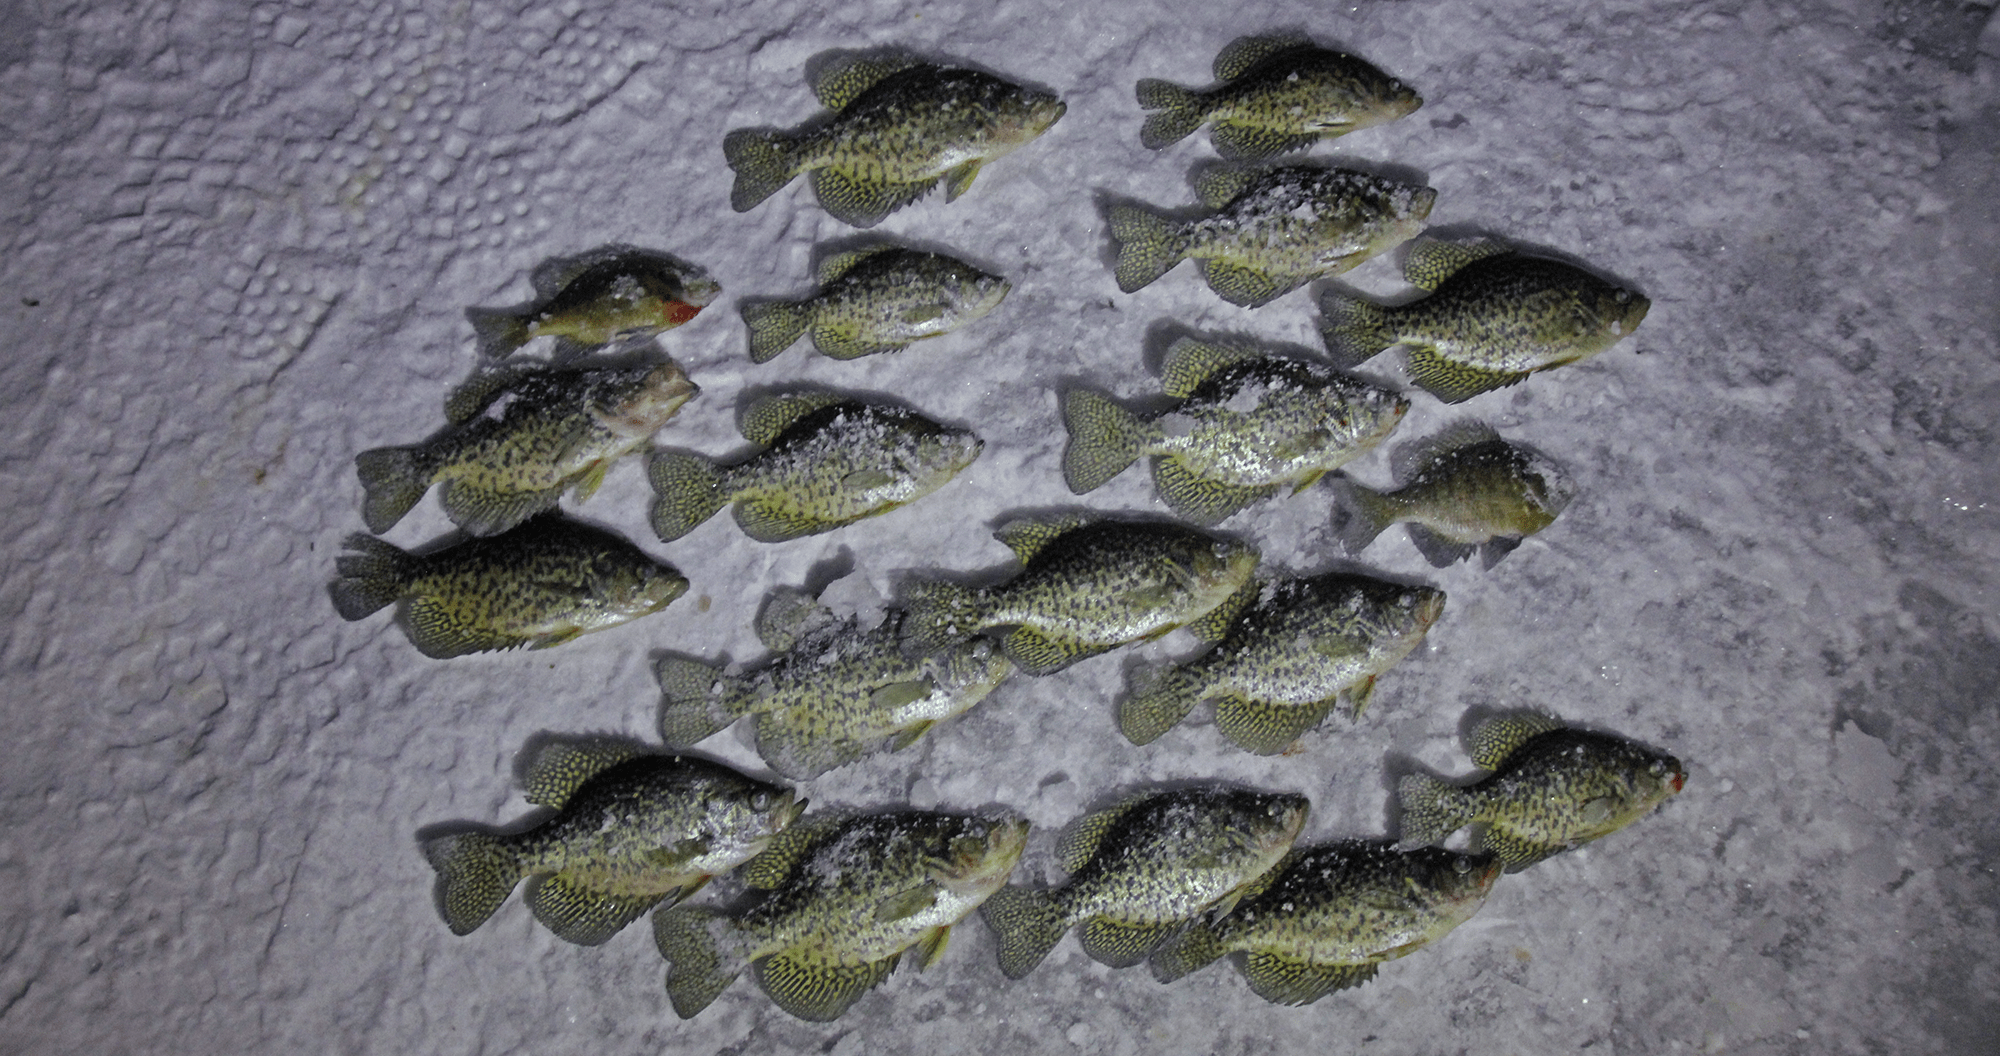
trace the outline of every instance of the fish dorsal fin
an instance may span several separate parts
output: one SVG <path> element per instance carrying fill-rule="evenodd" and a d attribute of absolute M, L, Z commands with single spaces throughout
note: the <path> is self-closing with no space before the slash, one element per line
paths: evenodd
<path fill-rule="evenodd" d="M 447 421 L 454 426 L 465 424 L 481 414 L 505 392 L 538 371 L 534 368 L 522 367 L 503 367 L 480 372 L 469 379 L 450 394 L 444 404 L 444 411 Z"/>
<path fill-rule="evenodd" d="M 836 1019 L 870 989 L 886 980 L 896 963 L 901 951 L 874 962 L 856 965 L 833 961 L 826 953 L 807 947 L 795 947 L 758 961 L 755 969 L 760 985 L 779 1007 L 798 1018 L 813 1022 L 828 1022 Z"/>
<path fill-rule="evenodd" d="M 1267 168 L 1220 165 L 1208 168 L 1194 179 L 1193 188 L 1198 200 L 1207 208 L 1215 210 L 1222 209 L 1258 180 L 1267 174 Z"/>
<path fill-rule="evenodd" d="M 1307 1005 L 1336 990 L 1363 984 L 1374 978 L 1378 969 L 1377 964 L 1320 964 L 1274 952 L 1252 952 L 1244 963 L 1243 974 L 1254 992 L 1268 1001 L 1285 1005 Z"/>
<path fill-rule="evenodd" d="M 816 281 L 823 286 L 833 283 L 850 272 L 862 261 L 886 252 L 896 251 L 899 247 L 887 243 L 867 246 L 833 254 L 821 261 L 816 270 Z"/>
<path fill-rule="evenodd" d="M 843 815 L 830 815 L 814 819 L 803 819 L 791 825 L 774 837 L 764 850 L 742 866 L 740 874 L 745 885 L 752 889 L 773 890 L 783 886 L 798 870 L 822 841 L 852 819 Z"/>
<path fill-rule="evenodd" d="M 829 62 L 818 74 L 811 87 L 816 97 L 822 105 L 831 110 L 844 109 L 868 90 L 894 74 L 922 64 L 910 56 L 853 54 Z"/>
<path fill-rule="evenodd" d="M 1554 717 L 1538 713 L 1496 717 L 1483 722 L 1471 732 L 1467 749 L 1474 765 L 1489 771 L 1498 770 L 1512 754 L 1528 741 L 1538 736 L 1566 728 Z"/>
<path fill-rule="evenodd" d="M 1410 251 L 1404 266 L 1404 278 L 1410 284 L 1426 291 L 1434 291 L 1451 275 L 1476 261 L 1513 252 L 1507 246 L 1487 240 L 1457 243 L 1425 238 L 1417 241 Z"/>
<path fill-rule="evenodd" d="M 1061 834 L 1056 851 L 1058 863 L 1068 873 L 1074 875 L 1082 869 L 1096 856 L 1105 838 L 1127 813 L 1151 795 L 1147 794 L 1133 797 L 1117 805 L 1081 818 Z"/>
<path fill-rule="evenodd" d="M 1025 565 L 1057 538 L 1088 523 L 1091 519 L 1081 514 L 1069 514 L 1050 520 L 1020 520 L 1009 522 L 995 531 L 994 536 L 1016 554 L 1018 560 Z"/>
<path fill-rule="evenodd" d="M 1451 423 L 1437 432 L 1398 446 L 1392 453 L 1390 461 L 1392 474 L 1399 486 L 1410 484 L 1433 463 L 1454 451 L 1476 444 L 1500 440 L 1499 434 L 1489 425 L 1478 420 L 1466 419 Z"/>
<path fill-rule="evenodd" d="M 1259 354 L 1251 349 L 1212 343 L 1184 336 L 1169 346 L 1162 360 L 1162 383 L 1167 395 L 1182 399 L 1190 398 L 1201 386 L 1222 369 L 1235 364 L 1260 358 Z"/>
<path fill-rule="evenodd" d="M 837 617 L 813 595 L 797 588 L 780 587 L 769 595 L 757 616 L 754 629 L 759 640 L 773 652 L 788 652 L 805 636 L 836 621 Z"/>
<path fill-rule="evenodd" d="M 643 747 L 627 742 L 606 740 L 593 742 L 552 741 L 542 746 L 524 769 L 522 781 L 525 799 L 531 804 L 560 809 L 585 782 L 613 767 L 649 753 Z"/>
<path fill-rule="evenodd" d="M 1226 81 L 1235 79 L 1263 60 L 1282 52 L 1312 45 L 1311 39 L 1301 34 L 1280 34 L 1269 36 L 1248 36 L 1239 38 L 1227 45 L 1218 53 L 1213 69 L 1216 79 Z"/>
<path fill-rule="evenodd" d="M 741 424 L 741 431 L 747 440 L 762 447 L 770 447 L 789 428 L 808 415 L 823 408 L 850 401 L 850 397 L 830 392 L 798 392 L 765 396 L 753 402 L 745 412 Z"/>

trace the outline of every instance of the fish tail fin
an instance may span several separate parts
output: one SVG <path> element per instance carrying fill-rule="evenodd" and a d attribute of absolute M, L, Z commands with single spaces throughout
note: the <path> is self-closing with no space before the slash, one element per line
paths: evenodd
<path fill-rule="evenodd" d="M 1130 293 L 1150 284 L 1181 261 L 1185 252 L 1185 240 L 1172 220 L 1130 205 L 1115 205 L 1110 208 L 1108 215 L 1113 238 L 1120 242 L 1115 276 L 1121 290 Z"/>
<path fill-rule="evenodd" d="M 1215 929 L 1205 921 L 1197 921 L 1182 932 L 1170 939 L 1150 956 L 1149 968 L 1156 980 L 1162 983 L 1170 983 L 1210 964 L 1228 952 Z"/>
<path fill-rule="evenodd" d="M 722 947 L 716 936 L 717 925 L 724 920 L 718 911 L 706 906 L 683 904 L 655 913 L 653 918 L 656 947 L 669 965 L 665 980 L 665 986 L 676 1014 L 683 1019 L 690 1019 L 704 1009 L 732 983 L 741 970 L 741 963 L 725 963 Z"/>
<path fill-rule="evenodd" d="M 750 358 L 755 363 L 764 363 L 786 350 L 802 336 L 810 323 L 812 314 L 810 303 L 779 301 L 744 303 L 740 308 L 740 314 L 748 328 Z"/>
<path fill-rule="evenodd" d="M 1459 789 L 1427 775 L 1411 773 L 1398 782 L 1398 800 L 1401 811 L 1401 837 L 1398 846 L 1407 849 L 1438 844 L 1466 823 L 1461 802 L 1463 796 Z"/>
<path fill-rule="evenodd" d="M 362 511 L 365 524 L 373 532 L 382 533 L 394 526 L 420 500 L 431 484 L 430 475 L 418 450 L 406 447 L 383 447 L 362 452 L 355 457 L 357 473 L 366 493 Z"/>
<path fill-rule="evenodd" d="M 1062 401 L 1062 414 L 1071 439 L 1064 453 L 1062 466 L 1065 482 L 1073 493 L 1083 494 L 1102 486 L 1130 466 L 1141 454 L 1141 423 L 1137 416 L 1099 393 L 1076 389 L 1066 394 Z"/>
<path fill-rule="evenodd" d="M 1320 328 L 1323 339 L 1336 366 L 1349 367 L 1359 364 L 1397 343 L 1398 339 L 1389 326 L 1389 317 L 1383 306 L 1328 290 L 1321 297 L 1322 318 Z"/>
<path fill-rule="evenodd" d="M 722 493 L 722 481 L 717 465 L 704 457 L 683 452 L 657 450 L 649 457 L 648 476 L 656 495 L 650 510 L 650 522 L 661 541 L 672 541 L 688 533 L 720 511 L 729 498 Z"/>
<path fill-rule="evenodd" d="M 1206 120 L 1207 114 L 1196 91 L 1163 80 L 1150 78 L 1139 80 L 1136 89 L 1137 101 L 1143 109 L 1161 112 L 1147 115 L 1140 134 L 1142 145 L 1150 149 L 1161 149 L 1190 135 Z"/>
<path fill-rule="evenodd" d="M 381 540 L 357 533 L 349 537 L 344 546 L 356 552 L 338 557 L 336 564 L 339 578 L 328 588 L 336 608 L 344 620 L 359 620 L 399 600 L 407 583 L 413 558 L 403 550 Z"/>
<path fill-rule="evenodd" d="M 798 162 L 794 156 L 790 137 L 781 132 L 752 129 L 738 129 L 725 136 L 723 147 L 727 164 L 736 174 L 731 193 L 731 207 L 738 212 L 748 211 L 785 186 L 798 174 Z"/>
<path fill-rule="evenodd" d="M 1036 967 L 1059 941 L 1067 928 L 1061 908 L 1048 893 L 1009 886 L 998 890 L 981 905 L 980 913 L 997 938 L 999 963 L 1004 975 L 1011 979 L 1022 978 Z"/>
<path fill-rule="evenodd" d="M 1374 541 L 1396 519 L 1393 504 L 1381 493 L 1350 480 L 1340 479 L 1333 508 L 1332 527 L 1343 550 L 1350 554 L 1358 554 Z"/>
<path fill-rule="evenodd" d="M 524 873 L 518 857 L 503 839 L 487 833 L 471 832 L 438 837 L 425 843 L 423 851 L 438 875 L 438 902 L 441 914 L 454 935 L 467 935 L 485 922 L 505 901 Z"/>
<path fill-rule="evenodd" d="M 690 746 L 722 730 L 747 710 L 749 697 L 722 672 L 708 664 L 685 657 L 667 656 L 656 662 L 655 674 L 663 696 L 660 729 L 664 742 L 673 747 Z"/>
<path fill-rule="evenodd" d="M 1147 745 L 1181 722 L 1200 699 L 1202 687 L 1181 668 L 1170 667 L 1145 677 L 1119 705 L 1118 722 L 1120 731 L 1135 745 Z"/>
<path fill-rule="evenodd" d="M 904 636 L 923 654 L 936 653 L 973 637 L 980 629 L 977 592 L 955 584 L 940 582 L 925 582 L 912 587 L 903 628 Z"/>
<path fill-rule="evenodd" d="M 503 358 L 532 339 L 529 319 L 514 311 L 475 307 L 467 309 L 465 314 L 473 327 L 477 344 L 482 353 L 492 358 Z"/>

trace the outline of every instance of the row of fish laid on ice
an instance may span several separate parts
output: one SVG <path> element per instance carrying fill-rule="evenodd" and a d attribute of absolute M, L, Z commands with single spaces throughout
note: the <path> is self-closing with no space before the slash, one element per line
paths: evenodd
<path fill-rule="evenodd" d="M 1378 965 L 1431 943 L 1477 911 L 1498 876 L 1609 834 L 1649 812 L 1683 787 L 1679 761 L 1608 734 L 1568 729 L 1545 715 L 1490 719 L 1473 733 L 1474 759 L 1492 775 L 1465 787 L 1414 774 L 1402 782 L 1408 833 L 1400 846 L 1366 840 L 1295 849 L 1310 808 L 1305 796 L 1209 785 L 1139 793 L 1071 825 L 1055 850 L 1066 881 L 1044 889 L 1005 886 L 1026 849 L 1029 823 L 1008 809 L 975 814 L 908 810 L 801 817 L 805 805 L 793 792 L 699 758 L 655 754 L 629 742 L 545 743 L 534 751 L 523 776 L 527 800 L 556 812 L 531 828 L 506 833 L 476 829 L 431 835 L 423 849 L 438 875 L 438 908 L 454 934 L 469 934 L 492 915 L 524 877 L 534 917 L 567 941 L 596 946 L 655 906 L 654 941 L 669 964 L 665 987 L 683 1019 L 701 1012 L 747 967 L 778 1006 L 801 1018 L 830 1021 L 888 975 L 908 949 L 927 967 L 943 953 L 951 927 L 977 908 L 996 936 L 1000 969 L 1015 980 L 1031 972 L 1074 926 L 1086 954 L 1116 968 L 1151 961 L 1153 975 L 1167 983 L 1237 950 L 1252 988 L 1267 1000 L 1297 1005 L 1373 978 Z M 733 909 L 681 903 L 717 876 L 738 868 L 749 897 Z M 1473 850 L 1458 853 L 1431 846 L 1466 824 L 1477 825 Z"/>

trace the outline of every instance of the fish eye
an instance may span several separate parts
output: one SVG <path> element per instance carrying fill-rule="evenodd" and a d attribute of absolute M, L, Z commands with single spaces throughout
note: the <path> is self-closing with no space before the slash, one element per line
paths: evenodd
<path fill-rule="evenodd" d="M 1468 874 L 1471 870 L 1472 864 L 1469 858 L 1463 854 L 1455 858 L 1452 866 L 1455 872 L 1461 875 Z"/>
<path fill-rule="evenodd" d="M 1630 292 L 1622 289 L 1615 294 L 1615 300 L 1619 303 L 1625 303 L 1629 301 L 1631 296 Z"/>
<path fill-rule="evenodd" d="M 759 790 L 750 797 L 750 804 L 753 810 L 761 812 L 767 810 L 772 802 L 772 797 L 768 791 Z"/>
<path fill-rule="evenodd" d="M 1662 760 L 1654 759 L 1649 766 L 1649 771 L 1652 775 L 1657 777 L 1664 773 L 1665 769 L 1665 765 Z"/>

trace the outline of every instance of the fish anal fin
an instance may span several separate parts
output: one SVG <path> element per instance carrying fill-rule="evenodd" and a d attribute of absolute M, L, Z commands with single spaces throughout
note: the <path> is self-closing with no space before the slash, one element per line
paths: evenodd
<path fill-rule="evenodd" d="M 1319 964 L 1274 952 L 1251 952 L 1244 965 L 1243 974 L 1254 992 L 1268 1001 L 1285 1005 L 1309 1004 L 1336 990 L 1360 985 L 1374 978 L 1377 964 Z"/>
<path fill-rule="evenodd" d="M 759 984 L 779 1007 L 798 1018 L 813 1022 L 828 1022 L 836 1019 L 869 990 L 888 978 L 900 953 L 864 965 L 842 964 L 808 950 L 794 949 L 771 955 L 756 962 L 755 969 Z"/>

